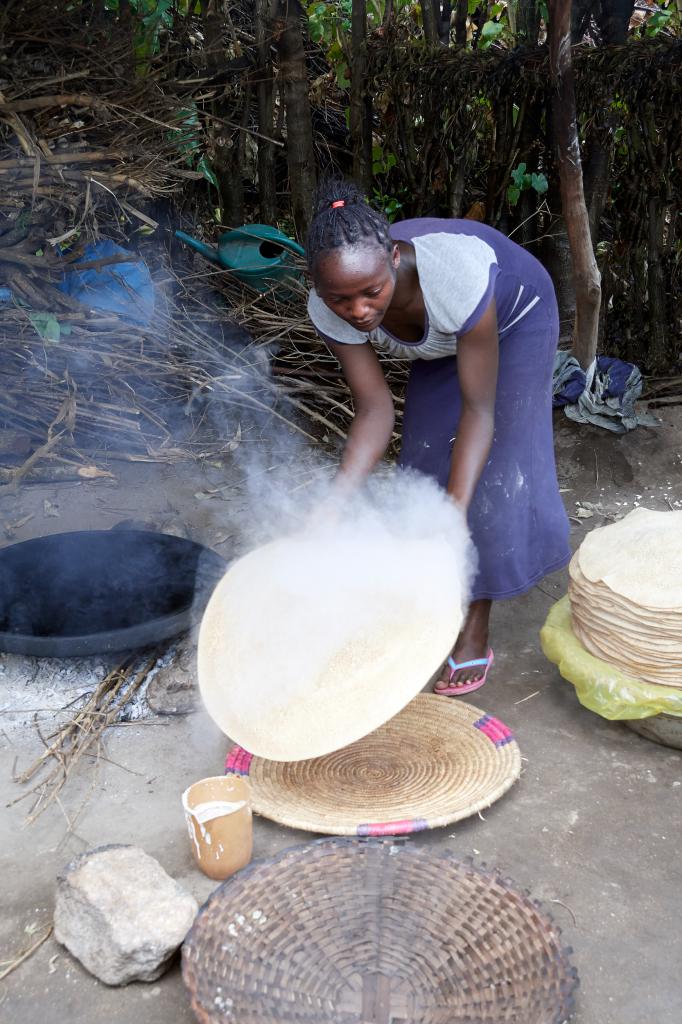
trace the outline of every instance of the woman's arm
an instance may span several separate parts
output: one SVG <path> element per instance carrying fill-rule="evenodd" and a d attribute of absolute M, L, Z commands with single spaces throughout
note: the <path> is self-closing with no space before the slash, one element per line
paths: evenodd
<path fill-rule="evenodd" d="M 355 415 L 350 426 L 337 481 L 341 488 L 351 490 L 365 479 L 384 454 L 390 442 L 395 420 L 393 400 L 377 356 L 370 343 L 359 345 L 347 345 L 328 342 L 330 349 L 339 361 L 352 395 Z"/>
<path fill-rule="evenodd" d="M 457 339 L 457 366 L 462 399 L 462 410 L 452 454 L 451 467 L 447 489 L 452 498 L 466 510 L 470 503 L 493 442 L 496 387 L 497 383 L 499 344 L 495 301 L 493 299 L 475 326 Z"/>

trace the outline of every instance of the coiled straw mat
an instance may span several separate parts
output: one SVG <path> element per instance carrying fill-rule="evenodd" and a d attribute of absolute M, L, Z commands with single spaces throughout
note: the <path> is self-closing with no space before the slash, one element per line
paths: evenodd
<path fill-rule="evenodd" d="M 235 746 L 228 756 L 225 771 L 249 776 L 253 811 L 287 826 L 324 834 L 347 835 L 398 835 L 446 825 L 471 815 L 493 803 L 508 790 L 521 773 L 520 749 L 507 726 L 470 704 L 422 693 L 395 717 L 363 739 L 324 757 L 299 762 L 277 762 L 258 758 Z"/>
<path fill-rule="evenodd" d="M 578 978 L 549 914 L 497 873 L 455 860 L 452 855 L 383 840 L 324 839 L 286 851 L 271 859 L 256 862 L 219 887 L 201 910 L 183 947 L 183 976 L 190 993 L 192 1008 L 200 1024 L 327 1024 L 550 1024 L 562 1024 L 571 1015 Z"/>

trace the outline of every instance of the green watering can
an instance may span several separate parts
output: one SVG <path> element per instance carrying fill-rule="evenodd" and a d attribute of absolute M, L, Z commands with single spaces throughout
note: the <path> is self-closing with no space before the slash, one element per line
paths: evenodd
<path fill-rule="evenodd" d="M 233 272 L 236 277 L 262 293 L 277 283 L 293 279 L 300 280 L 301 275 L 292 254 L 305 255 L 303 248 L 283 233 L 266 224 L 249 224 L 225 233 L 219 238 L 217 248 L 202 242 L 179 230 L 175 230 L 175 236 L 193 248 L 206 258 Z"/>

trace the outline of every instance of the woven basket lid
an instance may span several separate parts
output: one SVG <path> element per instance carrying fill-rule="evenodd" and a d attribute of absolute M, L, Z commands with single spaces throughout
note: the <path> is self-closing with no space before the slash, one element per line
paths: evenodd
<path fill-rule="evenodd" d="M 205 709 L 227 736 L 260 757 L 286 762 L 322 756 L 358 740 L 397 714 L 428 682 L 448 656 L 459 632 L 463 609 L 463 568 L 453 547 L 441 537 L 406 539 L 345 536 L 334 541 L 296 536 L 269 543 L 234 562 L 213 593 L 203 618 L 198 639 L 198 680 Z"/>
<path fill-rule="evenodd" d="M 183 976 L 190 993 L 192 1008 L 200 1024 L 259 1024 L 263 1022 L 361 1024 L 509 1024 L 561 1024 L 571 1015 L 578 978 L 550 916 L 500 875 L 427 848 L 378 840 L 326 839 L 291 849 L 270 859 L 255 863 L 219 887 L 203 907 L 183 947 Z"/>
<path fill-rule="evenodd" d="M 226 771 L 249 775 L 254 811 L 290 827 L 334 835 L 396 835 L 442 826 L 471 815 L 493 803 L 508 790 L 520 774 L 520 752 L 512 733 L 503 723 L 467 703 L 422 693 L 395 717 L 362 740 L 329 755 L 305 761 L 277 762 L 256 758 L 236 746 L 227 757 Z"/>

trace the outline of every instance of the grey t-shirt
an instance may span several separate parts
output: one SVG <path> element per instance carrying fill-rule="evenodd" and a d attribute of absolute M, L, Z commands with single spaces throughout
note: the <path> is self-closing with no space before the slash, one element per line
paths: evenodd
<path fill-rule="evenodd" d="M 500 269 L 496 248 L 473 232 L 478 226 L 490 234 L 491 239 L 500 233 L 465 221 L 427 221 L 406 221 L 394 226 L 393 236 L 410 242 L 414 247 L 418 273 L 426 311 L 426 329 L 421 341 L 410 343 L 402 341 L 381 327 L 367 333 L 359 331 L 336 315 L 312 289 L 308 301 L 308 313 L 320 336 L 328 341 L 344 344 L 363 344 L 369 341 L 375 348 L 397 358 L 410 360 L 442 358 L 456 353 L 458 336 L 474 326 L 492 299 Z M 504 304 L 508 313 L 498 327 L 500 334 L 523 317 L 539 299 L 533 287 L 525 288 L 520 280 L 513 284 L 516 298 Z M 409 227 L 420 224 L 438 226 L 442 224 L 450 229 L 413 234 Z M 507 247 L 519 248 L 501 235 Z M 511 285 L 510 275 L 506 272 L 505 279 Z M 464 231 L 456 228 L 467 223 Z"/>

